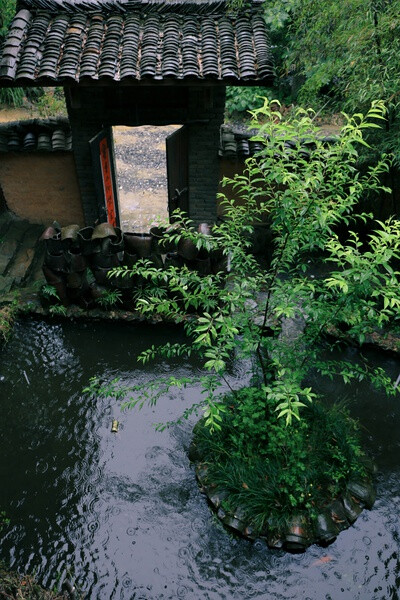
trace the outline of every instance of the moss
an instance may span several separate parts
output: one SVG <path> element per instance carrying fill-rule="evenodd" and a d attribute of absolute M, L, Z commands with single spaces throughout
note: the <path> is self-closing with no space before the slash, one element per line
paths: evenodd
<path fill-rule="evenodd" d="M 14 294 L 11 298 L 3 299 L 0 303 L 0 346 L 8 341 L 12 333 L 13 327 L 19 308 L 18 297 Z"/>
<path fill-rule="evenodd" d="M 47 590 L 46 590 L 39 585 L 33 576 L 29 575 L 21 575 L 14 571 L 8 570 L 3 563 L 0 563 L 0 598 L 5 598 L 13 600 L 65 600 L 66 596 Z"/>

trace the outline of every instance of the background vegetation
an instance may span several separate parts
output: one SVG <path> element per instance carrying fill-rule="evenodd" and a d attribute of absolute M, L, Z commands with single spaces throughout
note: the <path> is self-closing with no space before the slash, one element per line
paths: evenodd
<path fill-rule="evenodd" d="M 345 111 L 349 113 L 366 112 L 373 101 L 382 100 L 387 108 L 387 120 L 382 130 L 371 131 L 366 135 L 369 145 L 360 154 L 360 162 L 366 165 L 374 163 L 382 152 L 393 154 L 394 160 L 383 182 L 392 189 L 390 195 L 386 198 L 382 216 L 386 217 L 391 213 L 400 214 L 400 78 L 400 0 L 342 0 L 324 0 L 323 5 L 313 0 L 273 0 L 264 3 L 264 17 L 270 28 L 271 45 L 276 67 L 276 77 L 273 88 L 263 91 L 267 97 L 280 99 L 285 106 L 305 104 L 315 109 L 320 117 L 327 121 L 336 122 L 338 113 Z M 247 88 L 236 88 L 228 92 L 227 117 L 232 119 L 247 114 L 242 107 L 247 103 L 249 109 L 258 106 L 256 97 Z M 235 8 L 243 7 L 243 0 L 232 0 Z"/>

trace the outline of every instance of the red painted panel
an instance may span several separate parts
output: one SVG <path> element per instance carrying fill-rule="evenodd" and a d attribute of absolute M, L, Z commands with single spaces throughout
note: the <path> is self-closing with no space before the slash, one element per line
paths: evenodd
<path fill-rule="evenodd" d="M 109 150 L 107 137 L 105 137 L 99 141 L 100 159 L 104 193 L 107 213 L 107 219 L 109 223 L 115 227 L 117 226 L 116 204 L 114 195 L 113 182 L 111 167 L 110 152 Z"/>

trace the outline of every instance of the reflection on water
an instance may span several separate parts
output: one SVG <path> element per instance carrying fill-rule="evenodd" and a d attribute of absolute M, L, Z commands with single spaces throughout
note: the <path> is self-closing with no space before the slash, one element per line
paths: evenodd
<path fill-rule="evenodd" d="M 386 398 L 362 384 L 351 390 L 352 410 L 364 425 L 366 442 L 376 458 L 379 468 L 377 501 L 372 511 L 365 511 L 353 527 L 341 533 L 336 542 L 325 549 L 314 546 L 299 556 L 270 550 L 261 542 L 252 543 L 231 537 L 212 517 L 204 497 L 199 493 L 187 455 L 193 421 L 159 434 L 151 424 L 178 416 L 186 406 L 200 398 L 199 390 L 193 388 L 166 398 L 157 407 L 121 413 L 117 402 L 89 399 L 80 393 L 92 375 L 108 378 L 120 376 L 125 383 L 145 381 L 161 373 L 191 373 L 197 366 L 192 362 L 138 366 L 134 356 L 150 344 L 180 336 L 178 329 L 157 326 L 140 327 L 110 324 L 57 324 L 31 321 L 18 324 L 15 336 L 0 358 L 0 373 L 6 377 L 0 388 L 0 508 L 5 509 L 12 523 L 0 534 L 0 557 L 18 570 L 36 571 L 42 584 L 52 586 L 67 576 L 75 580 L 87 599 L 220 599 L 397 600 L 400 583 L 399 541 L 400 487 L 400 400 Z M 400 371 L 400 361 L 380 355 L 375 358 L 396 379 Z M 325 390 L 335 398 L 343 392 L 338 382 L 328 382 Z M 121 422 L 118 435 L 110 432 L 113 417 Z"/>

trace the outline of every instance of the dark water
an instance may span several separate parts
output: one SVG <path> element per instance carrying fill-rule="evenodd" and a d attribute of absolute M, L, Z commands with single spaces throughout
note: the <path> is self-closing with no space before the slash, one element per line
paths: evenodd
<path fill-rule="evenodd" d="M 391 600 L 399 599 L 400 576 L 399 547 L 400 520 L 400 400 L 382 397 L 366 385 L 348 391 L 331 382 L 326 390 L 335 398 L 345 393 L 351 397 L 353 410 L 364 426 L 367 443 L 378 463 L 378 499 L 372 511 L 364 511 L 358 521 L 328 548 L 312 547 L 299 556 L 270 550 L 262 543 L 235 539 L 212 517 L 204 497 L 199 493 L 187 455 L 193 421 L 163 433 L 156 433 L 151 423 L 174 418 L 190 403 L 199 399 L 199 390 L 191 389 L 162 401 L 157 408 L 122 413 L 116 402 L 89 399 L 80 393 L 92 374 L 104 377 L 121 376 L 124 382 L 139 382 L 163 373 L 190 373 L 197 367 L 192 363 L 166 365 L 163 361 L 142 369 L 134 362 L 137 352 L 158 341 L 174 340 L 180 333 L 171 328 L 100 324 L 51 324 L 31 321 L 18 324 L 14 339 L 0 357 L 0 372 L 6 379 L 0 388 L 0 504 L 12 522 L 0 535 L 0 558 L 22 571 L 34 571 L 45 586 L 59 585 L 66 576 L 75 581 L 87 599 L 160 599 L 219 600 L 224 599 Z M 400 361 L 380 354 L 375 359 L 396 379 L 400 371 Z M 118 435 L 110 432 L 112 418 L 122 421 Z"/>

